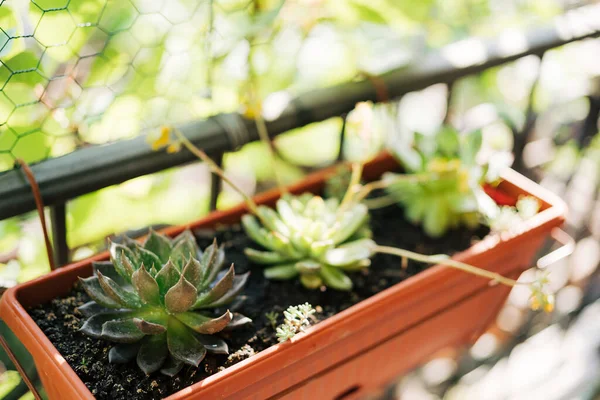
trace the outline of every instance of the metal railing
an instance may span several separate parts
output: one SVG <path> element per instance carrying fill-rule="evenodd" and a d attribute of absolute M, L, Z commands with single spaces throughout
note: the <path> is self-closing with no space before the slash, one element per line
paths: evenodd
<path fill-rule="evenodd" d="M 575 41 L 600 36 L 600 5 L 592 5 L 573 10 L 556 19 L 553 24 L 521 34 L 502 35 L 490 41 L 471 39 L 451 45 L 412 61 L 410 65 L 367 80 L 352 82 L 303 94 L 291 100 L 277 117 L 267 121 L 267 128 L 272 137 L 301 126 L 343 115 L 352 110 L 358 101 L 380 101 L 380 90 L 382 85 L 390 98 L 398 98 L 409 92 L 423 89 L 437 83 L 451 83 L 460 78 L 531 55 L 541 56 L 548 50 Z M 31 167 L 38 182 L 45 205 L 50 207 L 55 251 L 58 266 L 68 262 L 68 247 L 66 242 L 65 203 L 71 199 L 137 177 L 187 163 L 196 159 L 186 150 L 173 154 L 153 151 L 142 136 L 134 139 L 98 146 L 83 148 L 61 157 L 46 160 Z M 259 139 L 254 122 L 236 113 L 217 115 L 205 120 L 188 123 L 178 127 L 192 142 L 217 160 L 222 154 Z M 6 219 L 35 209 L 35 202 L 25 176 L 19 168 L 0 174 L 0 219 Z M 215 206 L 220 184 L 215 178 L 211 186 L 211 207 Z"/>

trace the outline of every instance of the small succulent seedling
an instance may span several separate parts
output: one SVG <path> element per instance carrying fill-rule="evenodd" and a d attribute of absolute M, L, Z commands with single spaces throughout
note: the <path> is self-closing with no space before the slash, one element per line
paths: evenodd
<path fill-rule="evenodd" d="M 270 324 L 273 329 L 276 329 L 277 323 L 277 319 L 279 315 L 277 312 L 273 311 L 265 313 L 265 317 L 266 317 Z"/>
<path fill-rule="evenodd" d="M 279 342 L 284 342 L 293 337 L 298 333 L 303 331 L 311 325 L 311 316 L 317 311 L 308 303 L 296 306 L 290 306 L 284 313 L 284 323 L 277 327 L 276 334 Z"/>
<path fill-rule="evenodd" d="M 192 233 L 188 229 L 173 240 L 152 231 L 143 244 L 128 239 L 124 244 L 110 243 L 111 262 L 94 262 L 94 276 L 80 279 L 82 286 L 92 300 L 78 309 L 87 319 L 80 330 L 87 335 L 118 343 L 109 351 L 109 362 L 123 363 L 136 358 L 138 365 L 147 375 L 160 369 L 166 375 L 173 376 L 186 364 L 197 367 L 208 351 L 215 353 L 228 353 L 227 343 L 213 334 L 251 322 L 247 317 L 226 310 L 220 315 L 211 314 L 210 309 L 222 308 L 233 302 L 242 290 L 249 275 L 236 276 L 233 265 L 227 271 L 221 272 L 225 259 L 224 250 L 214 242 L 203 252 L 199 249 Z"/>
<path fill-rule="evenodd" d="M 444 127 L 433 137 L 415 134 L 415 147 L 408 147 L 404 144 L 393 149 L 394 154 L 401 162 L 407 174 L 387 173 L 382 177 L 390 196 L 405 208 L 405 217 L 415 224 L 422 224 L 424 230 L 430 237 L 439 237 L 452 228 L 464 225 L 470 228 L 476 227 L 480 222 L 478 199 L 482 194 L 481 184 L 485 175 L 485 169 L 476 163 L 476 156 L 482 144 L 482 136 L 480 131 L 462 134 L 449 127 Z"/>
<path fill-rule="evenodd" d="M 521 196 L 514 207 L 508 206 L 497 207 L 491 211 L 487 216 L 487 222 L 493 232 L 500 232 L 507 231 L 518 225 L 524 221 L 532 217 L 539 212 L 540 204 L 538 200 L 530 196 Z"/>

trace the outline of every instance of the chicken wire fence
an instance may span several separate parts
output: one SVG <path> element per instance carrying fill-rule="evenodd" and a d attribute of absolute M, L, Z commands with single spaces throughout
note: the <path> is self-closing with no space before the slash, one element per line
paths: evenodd
<path fill-rule="evenodd" d="M 242 34 L 229 34 L 227 42 L 212 27 L 217 19 L 224 30 L 230 29 L 234 20 L 243 22 L 247 15 L 232 8 L 226 10 L 212 6 L 212 1 L 182 0 L 5 0 L 0 2 L 0 172 L 12 168 L 17 157 L 29 162 L 35 162 L 68 153 L 79 147 L 133 137 L 143 130 L 167 123 L 175 123 L 214 114 L 207 89 L 210 85 L 211 59 L 224 55 Z M 235 108 L 237 99 L 231 85 L 225 82 L 220 85 L 221 106 Z M 226 22 L 221 16 L 224 12 L 236 16 Z"/>

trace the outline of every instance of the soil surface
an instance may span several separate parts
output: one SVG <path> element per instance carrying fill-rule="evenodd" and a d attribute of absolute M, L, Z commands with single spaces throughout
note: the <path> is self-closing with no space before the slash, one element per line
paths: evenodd
<path fill-rule="evenodd" d="M 238 311 L 252 319 L 252 325 L 224 336 L 230 348 L 230 355 L 208 355 L 198 368 L 186 367 L 173 379 L 158 373 L 146 376 L 134 362 L 124 365 L 108 363 L 108 354 L 111 343 L 87 337 L 78 331 L 84 321 L 81 314 L 74 309 L 90 300 L 77 284 L 67 298 L 59 298 L 30 310 L 31 316 L 86 385 L 98 399 L 159 399 L 178 391 L 277 343 L 274 330 L 265 314 L 271 312 L 279 313 L 278 324 L 282 322 L 281 312 L 289 306 L 309 302 L 318 310 L 316 317 L 321 320 L 333 315 L 423 270 L 426 266 L 410 262 L 405 270 L 401 269 L 398 257 L 376 254 L 369 269 L 351 275 L 355 289 L 347 293 L 329 289 L 310 291 L 302 287 L 298 280 L 286 281 L 268 281 L 262 277 L 262 267 L 248 262 L 243 253 L 243 249 L 248 246 L 256 247 L 245 235 L 237 225 L 212 231 L 195 231 L 198 241 L 202 248 L 209 246 L 215 234 L 220 242 L 225 243 L 228 261 L 235 263 L 235 270 L 240 273 L 250 270 L 251 276 L 244 293 L 248 298 Z M 390 245 L 429 254 L 441 253 L 452 254 L 465 249 L 488 233 L 487 228 L 482 227 L 475 232 L 462 229 L 450 232 L 441 239 L 428 238 L 421 229 L 412 225 L 403 218 L 403 210 L 395 206 L 371 211 L 371 225 L 375 241 L 381 245 Z"/>

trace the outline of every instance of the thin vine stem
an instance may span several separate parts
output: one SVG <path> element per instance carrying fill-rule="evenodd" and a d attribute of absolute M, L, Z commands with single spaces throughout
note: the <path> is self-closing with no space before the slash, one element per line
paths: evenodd
<path fill-rule="evenodd" d="M 375 198 L 365 199 L 363 202 L 367 207 L 370 210 L 383 208 L 392 205 L 399 203 L 396 199 L 391 196 L 387 195 L 389 196 L 383 196 Z"/>
<path fill-rule="evenodd" d="M 173 131 L 181 143 L 191 152 L 201 160 L 206 163 L 210 170 L 233 188 L 238 194 L 242 196 L 245 202 L 252 213 L 261 220 L 264 226 L 265 222 L 258 210 L 258 206 L 250 196 L 245 193 L 242 189 L 226 176 L 224 171 L 201 149 L 196 146 L 178 130 L 174 129 Z"/>
<path fill-rule="evenodd" d="M 352 163 L 352 172 L 349 185 L 340 205 L 338 209 L 338 214 L 341 214 L 348 206 L 354 200 L 354 196 L 356 192 L 356 188 L 360 186 L 360 181 L 362 176 L 363 166 L 363 162 L 359 163 Z"/>
<path fill-rule="evenodd" d="M 394 255 L 408 259 L 429 264 L 439 264 L 457 269 L 478 276 L 483 277 L 510 287 L 518 285 L 526 284 L 503 276 L 499 274 L 458 261 L 450 259 L 445 255 L 433 255 L 429 256 L 402 249 L 386 246 L 377 245 L 374 249 L 375 252 Z"/>

